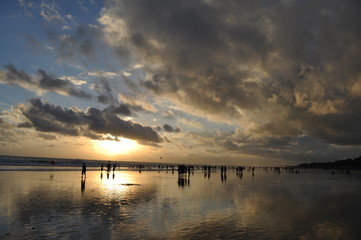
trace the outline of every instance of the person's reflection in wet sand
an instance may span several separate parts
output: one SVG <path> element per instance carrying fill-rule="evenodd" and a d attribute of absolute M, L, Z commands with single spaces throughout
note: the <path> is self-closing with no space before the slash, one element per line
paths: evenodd
<path fill-rule="evenodd" d="M 100 177 L 102 180 L 103 176 L 103 172 L 101 172 Z"/>
<path fill-rule="evenodd" d="M 227 181 L 227 176 L 225 172 L 223 173 L 221 173 L 221 181 L 223 182 Z"/>
<path fill-rule="evenodd" d="M 221 166 L 221 181 L 223 182 L 227 180 L 226 171 L 227 173 L 227 167 L 225 166 Z"/>
<path fill-rule="evenodd" d="M 85 189 L 86 178 L 84 177 L 82 177 L 81 180 L 81 189 L 82 195 L 84 193 Z"/>
<path fill-rule="evenodd" d="M 181 187 L 190 186 L 190 175 L 189 175 L 185 173 L 182 173 L 178 174 L 178 186 Z"/>

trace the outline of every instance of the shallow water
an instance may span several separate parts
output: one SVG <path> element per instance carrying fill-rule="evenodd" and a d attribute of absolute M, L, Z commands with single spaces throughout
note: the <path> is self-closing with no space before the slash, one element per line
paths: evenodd
<path fill-rule="evenodd" d="M 88 171 L 85 182 L 80 177 L 80 171 L 0 171 L 0 239 L 329 239 L 361 239 L 361 175 L 355 172 L 350 175 L 337 173 L 333 175 L 327 171 L 307 171 L 300 174 L 277 173 L 257 170 L 253 177 L 251 172 L 245 171 L 241 177 L 229 169 L 226 176 L 218 172 L 204 173 L 200 171 L 179 177 L 177 173 L 161 171 L 157 172 L 117 171 L 108 178 L 105 171 L 101 177 L 100 171 Z"/>

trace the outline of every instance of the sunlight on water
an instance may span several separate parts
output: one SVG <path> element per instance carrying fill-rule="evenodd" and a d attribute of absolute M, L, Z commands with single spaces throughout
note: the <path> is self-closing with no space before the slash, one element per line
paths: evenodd
<path fill-rule="evenodd" d="M 361 210 L 359 206 L 361 199 L 361 175 L 331 174 L 325 171 L 309 171 L 301 174 L 277 173 L 259 170 L 253 175 L 246 170 L 242 175 L 230 170 L 225 174 L 214 171 L 204 173 L 200 170 L 191 175 L 166 172 L 157 172 L 117 171 L 108 173 L 97 171 L 88 171 L 86 179 L 80 178 L 80 171 L 2 171 L 0 177 L 0 239 L 87 238 L 110 239 L 254 239 L 360 239 L 361 235 L 359 230 Z"/>
<path fill-rule="evenodd" d="M 138 185 L 134 182 L 136 182 L 136 177 L 134 176 L 135 172 L 119 172 L 115 173 L 111 172 L 108 177 L 107 173 L 100 174 L 100 178 L 102 179 L 100 182 L 100 187 L 110 191 L 121 191 L 123 192 L 130 188 L 129 187 L 129 186 Z M 95 177 L 97 176 L 93 176 L 91 177 Z"/>

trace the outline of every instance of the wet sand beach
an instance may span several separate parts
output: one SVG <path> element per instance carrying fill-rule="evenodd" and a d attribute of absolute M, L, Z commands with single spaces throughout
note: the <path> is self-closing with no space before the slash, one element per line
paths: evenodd
<path fill-rule="evenodd" d="M 80 168 L 79 171 L 0 171 L 0 239 L 7 239 L 356 239 L 361 239 L 360 223 L 361 207 L 361 175 L 355 173 L 350 175 L 342 174 L 332 174 L 328 171 L 306 171 L 300 174 L 280 173 L 259 170 L 253 171 L 245 171 L 241 174 L 230 168 L 225 174 L 218 171 L 203 172 L 201 169 L 190 174 L 181 174 L 164 171 L 114 171 L 107 176 L 106 171 L 87 171 L 86 178 L 81 178 Z"/>

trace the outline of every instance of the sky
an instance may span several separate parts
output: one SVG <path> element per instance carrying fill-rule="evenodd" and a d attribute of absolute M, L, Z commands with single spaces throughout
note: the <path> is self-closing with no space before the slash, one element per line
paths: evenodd
<path fill-rule="evenodd" d="M 127 161 L 241 165 L 294 165 L 304 162 L 327 161 L 361 156 L 361 2 L 357 0 L 248 0 L 243 1 L 187 0 L 2 0 L 0 4 L 0 155 L 11 155 Z"/>

